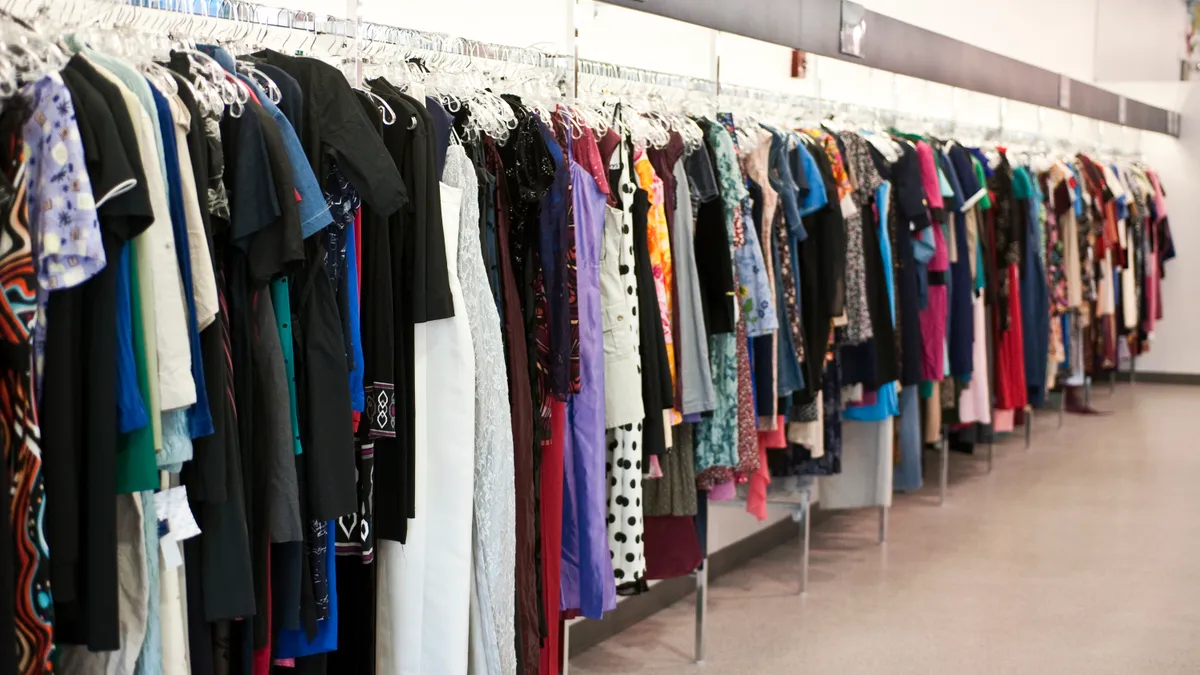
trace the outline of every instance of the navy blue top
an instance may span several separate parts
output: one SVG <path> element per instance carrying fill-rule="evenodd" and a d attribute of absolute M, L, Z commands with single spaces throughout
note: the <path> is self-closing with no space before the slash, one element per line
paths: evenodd
<path fill-rule="evenodd" d="M 190 258 L 180 172 L 174 125 L 168 102 L 152 85 L 151 88 L 159 118 L 167 176 L 168 196 L 175 248 L 183 286 L 183 293 L 186 303 L 186 316 L 191 354 L 191 368 L 197 396 L 196 402 L 188 410 L 189 433 L 192 439 L 214 434 L 214 428 L 208 401 L 196 315 Z"/>

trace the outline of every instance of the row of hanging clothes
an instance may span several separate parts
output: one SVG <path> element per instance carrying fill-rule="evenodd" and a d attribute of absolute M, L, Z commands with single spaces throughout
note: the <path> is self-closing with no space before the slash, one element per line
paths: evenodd
<path fill-rule="evenodd" d="M 985 218 L 1012 225 L 1007 233 L 999 226 L 994 243 L 995 258 L 981 274 L 995 276 L 997 284 L 981 281 L 989 307 L 992 352 L 996 361 L 992 387 L 994 408 L 991 415 L 959 377 L 952 391 L 942 393 L 942 404 L 924 408 L 931 425 L 948 424 L 954 446 L 967 451 L 978 437 L 965 423 L 978 422 L 992 426 L 992 432 L 1012 431 L 1015 424 L 1028 424 L 1028 411 L 1045 404 L 1049 390 L 1060 389 L 1065 411 L 1087 415 L 1104 414 L 1092 407 L 1085 390 L 1092 377 L 1117 371 L 1121 361 L 1148 352 L 1156 323 L 1163 318 L 1161 287 L 1167 261 L 1175 257 L 1163 183 L 1153 168 L 1138 160 L 1090 150 L 1069 153 L 1049 153 L 1044 145 L 1007 153 L 1014 168 L 1012 180 L 999 183 L 1000 194 L 1013 194 L 1015 209 L 993 209 L 995 189 L 979 205 Z M 996 180 L 994 166 L 991 173 L 989 186 Z"/>
<path fill-rule="evenodd" d="M 2 105 L 6 358 L 1 409 L 11 485 L 1 614 L 16 637 L 3 672 L 140 673 L 557 673 L 564 620 L 600 617 L 653 580 L 691 573 L 703 558 L 707 502 L 745 496 L 749 512 L 764 519 L 769 490 L 822 477 L 822 499 L 873 500 L 920 485 L 921 396 L 969 423 L 1017 409 L 1067 363 L 1070 378 L 1110 366 L 1119 340 L 1143 350 L 1162 307 L 1157 283 L 1171 247 L 1160 181 L 1149 167 L 1072 156 L 1041 166 L 1019 154 L 844 120 L 820 120 L 807 109 L 730 97 L 714 115 L 712 89 L 581 63 L 578 97 L 569 97 L 558 60 L 509 52 L 438 54 L 435 45 L 387 44 L 367 27 L 361 54 L 329 61 L 262 48 L 244 32 L 202 44 L 102 18 L 88 27 L 5 22 L 14 93 Z M 987 365 L 984 315 L 995 316 L 996 365 Z"/>

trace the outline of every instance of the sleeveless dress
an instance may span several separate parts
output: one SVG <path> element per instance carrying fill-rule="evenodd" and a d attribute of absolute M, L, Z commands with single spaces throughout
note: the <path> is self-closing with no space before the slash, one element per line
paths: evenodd
<path fill-rule="evenodd" d="M 581 390 L 568 401 L 568 431 L 564 448 L 565 475 L 560 610 L 577 609 L 585 617 L 597 620 L 617 605 L 606 521 L 606 502 L 609 484 L 605 471 L 605 371 L 601 276 L 602 255 L 607 198 L 587 170 L 573 161 L 571 167 L 577 258 L 577 281 L 580 329 Z"/>
<path fill-rule="evenodd" d="M 382 541 L 377 633 L 378 674 L 383 675 L 465 675 L 468 670 L 469 614 L 471 587 L 475 428 L 475 370 L 475 354 L 457 266 L 458 243 L 463 190 L 442 183 L 440 190 L 449 284 L 456 314 L 452 317 L 414 326 L 416 493 L 416 518 L 411 521 L 406 544 Z"/>
<path fill-rule="evenodd" d="M 480 244 L 478 186 L 475 169 L 461 145 L 450 146 L 443 175 L 446 184 L 462 190 L 461 213 L 457 247 L 458 277 L 463 296 L 462 310 L 468 322 L 475 356 L 474 511 L 470 620 L 470 672 L 476 675 L 511 675 L 516 672 L 515 629 L 515 505 L 514 454 L 508 384 L 499 315 L 489 284 Z"/>
<path fill-rule="evenodd" d="M 640 336 L 636 321 L 638 289 L 634 258 L 632 202 L 635 191 L 628 164 L 628 145 L 623 141 L 613 158 L 620 164 L 617 192 L 620 208 L 606 208 L 601 267 L 601 291 L 604 321 L 607 447 L 606 458 L 606 473 L 609 480 L 607 530 L 616 586 L 635 587 L 644 580 L 646 565 L 644 558 L 642 492 L 642 438 L 644 414 L 641 383 Z"/>

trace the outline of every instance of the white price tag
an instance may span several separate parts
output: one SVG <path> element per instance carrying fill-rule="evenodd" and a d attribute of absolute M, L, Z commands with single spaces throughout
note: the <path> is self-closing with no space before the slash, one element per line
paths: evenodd
<path fill-rule="evenodd" d="M 189 506 L 185 486 L 179 486 L 155 493 L 155 510 L 158 520 L 167 520 L 169 533 L 163 539 L 170 538 L 178 542 L 186 540 L 202 533 L 195 520 Z"/>

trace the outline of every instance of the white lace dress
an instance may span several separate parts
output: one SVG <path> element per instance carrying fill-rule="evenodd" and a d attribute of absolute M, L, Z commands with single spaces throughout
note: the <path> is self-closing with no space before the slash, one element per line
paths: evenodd
<path fill-rule="evenodd" d="M 474 675 L 513 675 L 516 671 L 514 608 L 515 586 L 515 517 L 514 455 L 508 385 L 500 319 L 486 274 L 479 233 L 478 179 L 473 165 L 460 145 L 450 146 L 443 175 L 443 183 L 463 190 L 458 246 L 458 274 L 475 354 L 475 433 L 473 559 L 471 610 L 470 672 Z"/>

